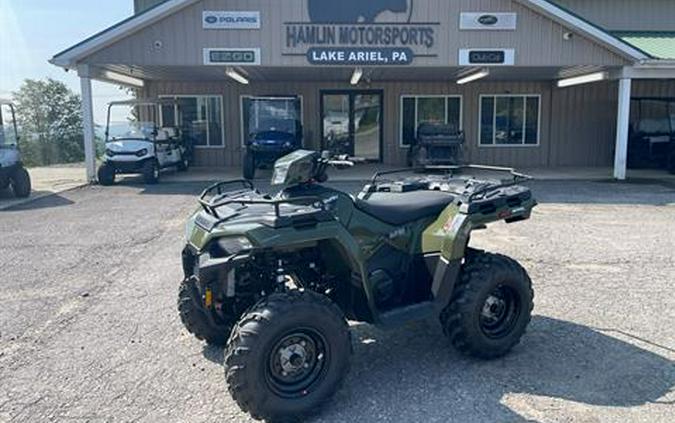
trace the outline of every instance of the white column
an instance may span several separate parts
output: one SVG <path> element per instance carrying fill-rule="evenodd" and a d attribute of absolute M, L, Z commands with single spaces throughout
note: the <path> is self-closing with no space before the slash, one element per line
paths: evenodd
<path fill-rule="evenodd" d="M 620 180 L 626 180 L 628 147 L 629 129 L 631 94 L 632 80 L 628 78 L 623 78 L 619 80 L 617 126 L 615 156 L 614 173 L 614 178 Z"/>
<path fill-rule="evenodd" d="M 80 76 L 81 87 L 82 107 L 82 112 L 84 136 L 85 161 L 87 182 L 93 182 L 96 180 L 96 159 L 95 136 L 94 127 L 93 106 L 92 85 L 90 77 Z"/>

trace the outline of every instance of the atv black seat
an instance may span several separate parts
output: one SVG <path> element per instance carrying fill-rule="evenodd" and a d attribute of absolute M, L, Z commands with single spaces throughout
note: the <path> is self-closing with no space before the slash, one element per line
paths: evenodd
<path fill-rule="evenodd" d="M 366 213 L 380 220 L 393 225 L 402 225 L 426 217 L 437 215 L 443 211 L 449 204 L 453 202 L 455 197 L 447 192 L 423 190 L 398 193 L 377 192 L 373 193 L 365 200 L 360 199 L 356 200 L 356 207 Z"/>

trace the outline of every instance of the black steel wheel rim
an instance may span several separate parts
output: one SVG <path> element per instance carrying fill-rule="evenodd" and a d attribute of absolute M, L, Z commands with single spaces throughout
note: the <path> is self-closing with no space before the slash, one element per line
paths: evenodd
<path fill-rule="evenodd" d="M 314 329 L 308 328 L 296 329 L 281 336 L 269 352 L 265 374 L 267 384 L 274 393 L 284 398 L 297 398 L 306 396 L 323 380 L 327 371 L 329 358 L 329 347 L 323 335 Z"/>
<path fill-rule="evenodd" d="M 480 316 L 480 328 L 486 336 L 492 339 L 498 339 L 509 335 L 514 328 L 520 315 L 521 309 L 521 302 L 517 292 L 511 287 L 503 285 L 498 285 L 486 298 L 482 306 Z"/>

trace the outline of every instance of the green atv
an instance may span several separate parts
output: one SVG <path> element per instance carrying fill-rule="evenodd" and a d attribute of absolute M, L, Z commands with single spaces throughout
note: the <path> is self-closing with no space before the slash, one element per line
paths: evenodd
<path fill-rule="evenodd" d="M 349 162 L 332 160 L 315 152 L 300 150 L 276 161 L 272 185 L 285 187 L 275 197 L 259 193 L 249 181 L 228 181 L 209 187 L 200 198 L 201 209 L 187 223 L 188 242 L 183 252 L 184 281 L 180 289 L 178 306 L 183 323 L 190 333 L 210 344 L 227 345 L 225 357 L 226 378 L 230 393 L 242 409 L 258 419 L 278 420 L 299 418 L 314 412 L 337 391 L 349 368 L 351 345 L 348 319 L 390 328 L 428 317 L 437 317 L 451 342 L 462 353 L 485 359 L 503 356 L 518 343 L 530 320 L 533 303 L 532 283 L 525 270 L 513 259 L 469 248 L 471 230 L 486 228 L 486 224 L 499 221 L 510 223 L 528 219 L 536 203 L 529 189 L 517 184 L 530 178 L 510 169 L 474 166 L 445 167 L 446 175 L 391 179 L 404 171 L 378 173 L 356 198 L 324 185 L 328 166 L 350 166 Z M 509 173 L 508 180 L 481 180 L 457 175 L 466 169 Z"/>

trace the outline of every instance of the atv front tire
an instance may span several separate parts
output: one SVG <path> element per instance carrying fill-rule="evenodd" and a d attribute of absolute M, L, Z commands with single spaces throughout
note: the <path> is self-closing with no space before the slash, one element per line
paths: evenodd
<path fill-rule="evenodd" d="M 115 169 L 111 166 L 107 164 L 103 164 L 99 167 L 97 176 L 99 183 L 103 186 L 110 186 L 114 184 L 116 175 L 115 174 Z"/>
<path fill-rule="evenodd" d="M 253 418 L 272 421 L 300 419 L 316 412 L 339 388 L 350 366 L 351 342 L 348 327 L 342 311 L 326 297 L 310 291 L 292 291 L 284 294 L 274 294 L 260 301 L 245 314 L 233 330 L 225 355 L 226 378 L 230 393 L 242 410 L 249 413 Z"/>
<path fill-rule="evenodd" d="M 14 195 L 18 198 L 25 198 L 29 197 L 32 189 L 30 176 L 27 170 L 23 167 L 20 167 L 14 171 L 11 177 L 11 184 Z"/>
<path fill-rule="evenodd" d="M 516 261 L 504 256 L 480 252 L 471 252 L 462 267 L 460 276 L 451 301 L 440 317 L 444 332 L 450 339 L 454 347 L 464 354 L 484 359 L 494 359 L 507 354 L 521 339 L 530 321 L 533 307 L 533 293 L 530 279 L 526 271 Z"/>
<path fill-rule="evenodd" d="M 158 162 L 155 160 L 149 160 L 144 163 L 142 171 L 145 183 L 148 184 L 153 185 L 158 183 L 160 175 L 160 170 Z"/>
<path fill-rule="evenodd" d="M 194 281 L 190 279 L 186 279 L 181 283 L 178 298 L 178 308 L 181 320 L 186 329 L 198 339 L 211 345 L 222 346 L 226 345 L 234 321 L 224 324 L 213 324 L 206 312 L 201 306 L 202 300 Z"/>

